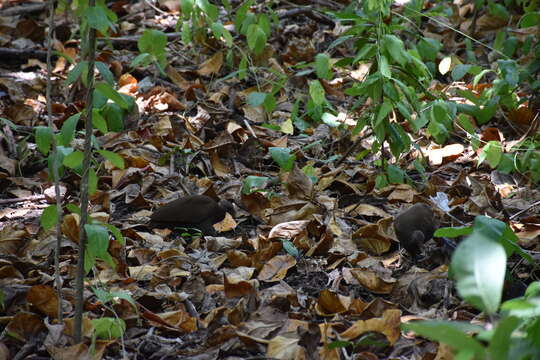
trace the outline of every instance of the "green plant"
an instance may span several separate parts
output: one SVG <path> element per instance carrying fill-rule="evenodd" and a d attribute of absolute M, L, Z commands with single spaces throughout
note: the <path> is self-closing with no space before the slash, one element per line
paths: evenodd
<path fill-rule="evenodd" d="M 165 75 L 165 68 L 167 64 L 166 52 L 167 38 L 166 34 L 161 31 L 153 29 L 146 29 L 140 38 L 137 43 L 140 54 L 132 61 L 131 66 L 135 67 L 139 65 L 143 66 L 147 66 L 152 63 L 156 63 L 155 64 L 162 75 Z"/>
<path fill-rule="evenodd" d="M 482 216 L 477 216 L 473 228 L 440 229 L 434 234 L 438 236 L 453 236 L 468 235 L 457 247 L 452 257 L 451 272 L 456 281 L 456 286 L 459 294 L 464 300 L 489 316 L 489 324 L 484 327 L 456 321 L 423 321 L 401 325 L 406 330 L 413 331 L 422 336 L 448 345 L 455 350 L 456 358 L 465 359 L 494 359 L 498 360 L 517 359 L 534 359 L 540 357 L 540 344 L 537 339 L 537 329 L 540 322 L 540 303 L 537 296 L 540 292 L 540 283 L 536 282 L 530 284 L 524 297 L 510 300 L 501 305 L 503 285 L 505 279 L 507 258 L 515 252 L 532 263 L 532 258 L 519 247 L 516 242 L 517 237 L 506 224 L 500 221 Z"/>

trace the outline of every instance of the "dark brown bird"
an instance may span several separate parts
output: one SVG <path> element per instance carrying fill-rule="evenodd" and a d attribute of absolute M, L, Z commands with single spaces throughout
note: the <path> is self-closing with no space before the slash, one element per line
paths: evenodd
<path fill-rule="evenodd" d="M 438 223 L 433 210 L 429 205 L 422 203 L 417 203 L 399 214 L 394 220 L 394 227 L 396 235 L 402 246 L 415 258 L 420 254 L 422 245 L 431 239 L 438 225 Z"/>
<path fill-rule="evenodd" d="M 213 225 L 222 221 L 228 212 L 234 217 L 234 209 L 232 205 L 229 201 L 225 200 L 216 201 L 210 197 L 203 195 L 192 195 L 175 200 L 164 205 L 155 210 L 151 216 L 150 226 L 175 228 L 173 227 L 182 227 L 197 228 L 207 235 L 215 235 L 216 231 Z"/>

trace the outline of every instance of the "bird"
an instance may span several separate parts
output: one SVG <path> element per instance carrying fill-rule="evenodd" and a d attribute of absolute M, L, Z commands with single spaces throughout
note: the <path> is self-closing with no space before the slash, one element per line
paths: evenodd
<path fill-rule="evenodd" d="M 216 236 L 216 231 L 213 225 L 222 221 L 228 212 L 233 217 L 235 213 L 232 203 L 224 199 L 217 201 L 210 197 L 203 195 L 189 195 L 170 202 L 163 205 L 155 210 L 150 217 L 150 221 L 149 225 L 152 227 L 186 227 L 199 229 L 204 235 Z"/>
<path fill-rule="evenodd" d="M 421 251 L 423 244 L 431 239 L 438 225 L 438 221 L 432 208 L 428 205 L 424 203 L 417 203 L 397 215 L 394 220 L 394 227 L 396 235 L 400 243 L 413 258 L 417 258 Z"/>

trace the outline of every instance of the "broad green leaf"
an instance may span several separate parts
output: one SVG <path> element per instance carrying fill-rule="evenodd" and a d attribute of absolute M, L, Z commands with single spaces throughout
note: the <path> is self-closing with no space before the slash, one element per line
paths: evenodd
<path fill-rule="evenodd" d="M 490 359 L 497 360 L 505 360 L 509 359 L 509 355 L 512 345 L 515 340 L 512 336 L 513 331 L 520 325 L 520 318 L 509 316 L 504 318 L 498 322 L 493 335 L 489 343 L 488 350 L 489 355 L 490 353 Z"/>
<path fill-rule="evenodd" d="M 136 67 L 139 65 L 143 66 L 147 66 L 151 63 L 152 59 L 152 56 L 148 53 L 142 53 L 135 57 L 135 58 L 130 65 L 132 67 Z M 189 43 L 189 41 L 184 41 L 185 44 Z"/>
<path fill-rule="evenodd" d="M 82 164 L 84 158 L 84 154 L 80 151 L 75 151 L 63 158 L 63 165 L 72 169 L 80 168 L 79 167 L 83 165 Z"/>
<path fill-rule="evenodd" d="M 180 0 L 180 2 L 182 14 L 183 19 L 189 19 L 193 10 L 194 4 L 194 0 Z M 184 23 L 185 24 L 187 21 L 184 22 Z"/>
<path fill-rule="evenodd" d="M 404 182 L 404 178 L 405 174 L 403 170 L 396 166 L 391 164 L 389 164 L 387 169 L 388 179 L 390 183 L 397 184 L 403 184 Z"/>
<path fill-rule="evenodd" d="M 329 126 L 334 128 L 338 127 L 343 124 L 342 123 L 338 121 L 338 120 L 337 116 L 327 112 L 326 112 L 322 115 L 321 119 L 323 122 L 325 124 Z"/>
<path fill-rule="evenodd" d="M 328 79 L 331 77 L 330 64 L 330 58 L 328 54 L 322 53 L 320 53 L 316 55 L 315 60 L 315 68 L 317 76 L 322 79 Z"/>
<path fill-rule="evenodd" d="M 57 224 L 58 220 L 57 211 L 57 205 L 53 204 L 44 209 L 40 218 L 40 221 L 41 225 L 45 231 L 47 231 Z"/>
<path fill-rule="evenodd" d="M 267 39 L 266 33 L 264 31 L 259 25 L 255 24 L 251 24 L 248 28 L 247 38 L 248 44 L 249 49 L 256 55 L 260 55 L 264 49 Z"/>
<path fill-rule="evenodd" d="M 119 243 L 123 245 L 125 244 L 125 240 L 121 232 L 116 226 L 109 224 L 103 223 L 105 224 L 101 224 L 101 225 L 106 227 L 112 234 Z"/>
<path fill-rule="evenodd" d="M 143 33 L 141 37 L 138 41 L 138 48 L 141 53 L 148 53 L 155 56 L 165 53 L 165 49 L 167 42 L 167 38 L 166 34 L 161 31 L 153 29 L 146 29 Z"/>
<path fill-rule="evenodd" d="M 309 82 L 309 93 L 311 97 L 311 98 L 316 105 L 321 106 L 325 101 L 325 91 L 321 83 L 317 80 L 314 80 Z"/>
<path fill-rule="evenodd" d="M 466 227 L 450 227 L 440 228 L 435 231 L 434 236 L 439 237 L 445 237 L 454 238 L 462 236 L 471 234 L 472 232 L 472 227 L 468 226 Z"/>
<path fill-rule="evenodd" d="M 417 47 L 419 53 L 422 59 L 429 61 L 435 61 L 437 57 L 438 53 L 442 47 L 441 42 L 435 39 L 429 38 L 424 37 L 418 42 Z"/>
<path fill-rule="evenodd" d="M 113 86 L 114 84 L 114 77 L 112 73 L 109 69 L 107 65 L 102 62 L 98 61 L 95 63 L 96 67 L 102 76 L 105 81 L 110 85 Z"/>
<path fill-rule="evenodd" d="M 39 151 L 45 155 L 47 155 L 50 151 L 53 138 L 53 131 L 51 128 L 44 126 L 35 127 L 35 132 L 36 144 Z"/>
<path fill-rule="evenodd" d="M 94 169 L 90 167 L 89 171 L 89 175 L 88 190 L 90 195 L 96 194 L 97 188 L 98 179 Z"/>
<path fill-rule="evenodd" d="M 212 22 L 215 22 L 217 19 L 219 14 L 218 12 L 218 8 L 207 0 L 197 0 L 195 1 L 198 7 L 209 17 Z"/>
<path fill-rule="evenodd" d="M 105 134 L 109 131 L 108 130 L 107 124 L 101 113 L 98 109 L 93 109 L 92 119 L 92 123 L 93 127 Z"/>
<path fill-rule="evenodd" d="M 90 27 L 99 31 L 103 34 L 107 34 L 109 27 L 115 27 L 108 18 L 105 9 L 100 6 L 94 6 L 92 7 L 88 7 L 85 11 L 85 15 L 84 17 L 88 23 Z"/>
<path fill-rule="evenodd" d="M 382 41 L 382 45 L 386 50 L 392 59 L 398 63 L 402 66 L 404 66 L 408 63 L 409 57 L 407 52 L 401 39 L 394 35 L 387 34 L 383 37 Z"/>
<path fill-rule="evenodd" d="M 114 152 L 105 150 L 98 150 L 97 152 L 107 159 L 109 161 L 115 166 L 120 169 L 124 169 L 124 161 L 122 157 Z"/>
<path fill-rule="evenodd" d="M 269 150 L 271 156 L 276 163 L 280 166 L 281 170 L 285 171 L 289 171 L 293 168 L 296 158 L 294 154 L 291 154 L 291 150 L 289 148 L 277 147 L 271 147 L 267 150 Z"/>
<path fill-rule="evenodd" d="M 60 133 L 60 145 L 69 146 L 74 137 L 75 132 L 77 124 L 80 118 L 82 113 L 78 113 L 71 116 L 66 120 L 62 126 Z"/>
<path fill-rule="evenodd" d="M 390 66 L 388 60 L 386 56 L 382 55 L 379 58 L 379 71 L 382 75 L 384 77 L 388 79 L 391 79 L 392 77 Z"/>
<path fill-rule="evenodd" d="M 88 73 L 88 62 L 86 61 L 82 61 L 77 64 L 74 67 L 68 74 L 66 81 L 67 84 L 72 84 L 83 75 Z M 84 75 L 83 77 L 84 81 L 86 80 Z"/>
<path fill-rule="evenodd" d="M 126 325 L 123 319 L 120 318 L 104 317 L 102 318 L 92 319 L 91 322 L 94 328 L 96 337 L 100 339 L 110 340 L 117 339 L 121 338 L 124 334 L 126 329 Z"/>
<path fill-rule="evenodd" d="M 267 93 L 259 92 L 253 92 L 248 95 L 247 99 L 247 103 L 252 106 L 258 106 L 262 105 L 265 101 L 268 95 Z"/>
<path fill-rule="evenodd" d="M 458 292 L 462 298 L 480 310 L 492 314 L 497 311 L 500 303 L 506 267 L 507 256 L 504 248 L 500 242 L 504 229 L 495 220 L 482 216 L 476 216 L 472 233 L 458 245 L 452 257 L 451 268 L 456 280 Z"/>
<path fill-rule="evenodd" d="M 99 258 L 103 260 L 112 267 L 115 267 L 115 264 L 111 256 L 108 252 L 109 242 L 109 234 L 106 228 L 101 225 L 91 224 L 86 224 L 85 229 L 87 236 L 88 241 L 87 246 L 88 260 L 87 264 L 85 260 L 85 272 L 87 273 L 91 268 L 95 262 L 95 258 Z"/>
<path fill-rule="evenodd" d="M 243 182 L 242 191 L 243 194 L 249 194 L 260 189 L 264 189 L 270 180 L 271 179 L 267 177 L 253 176 L 247 176 L 244 180 Z"/>
<path fill-rule="evenodd" d="M 292 242 L 288 240 L 282 240 L 282 244 L 283 248 L 288 254 L 297 258 L 300 254 L 298 250 Z"/>
<path fill-rule="evenodd" d="M 182 25 L 181 38 L 183 43 L 187 45 L 187 44 L 191 43 L 192 39 L 192 37 L 190 23 L 186 21 Z"/>
<path fill-rule="evenodd" d="M 435 341 L 449 345 L 453 349 L 462 351 L 467 350 L 471 352 L 477 356 L 477 359 L 484 359 L 485 349 L 480 342 L 469 336 L 466 332 L 476 331 L 477 332 L 484 330 L 480 327 L 471 325 L 467 323 L 436 321 L 420 321 L 418 322 L 412 322 L 402 325 L 402 328 L 408 331 L 413 331 L 419 335 Z"/>
<path fill-rule="evenodd" d="M 502 156 L 502 147 L 499 141 L 489 141 L 484 147 L 478 159 L 478 163 L 481 164 L 486 158 L 488 163 L 492 168 L 496 168 L 499 164 L 501 160 Z"/>
<path fill-rule="evenodd" d="M 123 130 L 124 126 L 123 120 L 125 112 L 115 103 L 107 103 L 103 108 L 101 112 L 105 118 L 109 129 L 114 132 L 119 132 Z"/>
<path fill-rule="evenodd" d="M 107 98 L 113 101 L 117 104 L 123 109 L 128 109 L 129 105 L 126 101 L 113 87 L 108 84 L 104 82 L 98 82 L 95 86 L 96 90 L 98 91 Z"/>
<path fill-rule="evenodd" d="M 525 28 L 534 26 L 538 26 L 539 23 L 540 25 L 540 12 L 529 12 L 531 13 L 527 13 L 519 20 L 519 25 L 521 28 Z"/>

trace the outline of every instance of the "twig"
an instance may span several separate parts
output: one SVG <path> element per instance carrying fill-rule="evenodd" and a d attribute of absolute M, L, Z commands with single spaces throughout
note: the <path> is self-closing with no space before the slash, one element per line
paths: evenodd
<path fill-rule="evenodd" d="M 88 66 L 87 89 L 85 102 L 86 106 L 84 112 L 85 134 L 83 167 L 83 173 L 80 186 L 81 198 L 81 208 L 80 235 L 78 251 L 78 257 L 76 280 L 76 296 L 74 337 L 75 343 L 81 343 L 82 339 L 82 318 L 84 307 L 84 281 L 85 273 L 84 269 L 85 257 L 85 251 L 87 240 L 85 228 L 88 216 L 88 207 L 89 201 L 88 196 L 89 176 L 92 142 L 92 123 L 93 111 L 92 107 L 93 101 L 94 76 L 95 66 L 96 40 L 96 29 L 90 28 L 87 32 L 87 58 Z M 88 6 L 95 6 L 95 0 L 89 0 Z"/>
<path fill-rule="evenodd" d="M 31 195 L 31 196 L 15 198 L 5 199 L 1 199 L 0 201 L 0 205 L 8 204 L 13 203 L 29 201 L 35 201 L 42 200 L 46 198 L 45 195 Z"/>
<path fill-rule="evenodd" d="M 510 220 L 512 220 L 523 213 L 526 212 L 532 208 L 536 206 L 540 205 L 540 201 L 538 201 L 530 205 L 526 208 L 520 211 L 509 217 Z"/>
<path fill-rule="evenodd" d="M 57 316 L 60 324 L 63 324 L 62 297 L 62 281 L 60 271 L 60 257 L 62 237 L 61 225 L 62 219 L 62 201 L 59 176 L 59 165 L 57 153 L 57 144 L 56 137 L 52 136 L 52 151 L 51 156 L 53 157 L 52 172 L 55 191 L 57 220 L 56 225 L 56 241 L 54 253 L 54 274 L 56 291 L 58 299 L 58 303 Z M 49 29 L 47 37 L 47 74 L 46 93 L 47 115 L 47 121 L 49 129 L 54 130 L 52 106 L 52 50 L 54 27 L 54 0 L 49 0 Z"/>

